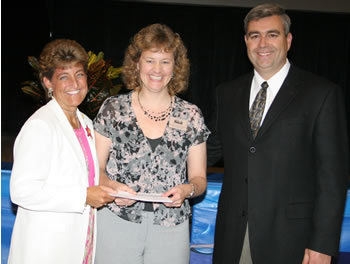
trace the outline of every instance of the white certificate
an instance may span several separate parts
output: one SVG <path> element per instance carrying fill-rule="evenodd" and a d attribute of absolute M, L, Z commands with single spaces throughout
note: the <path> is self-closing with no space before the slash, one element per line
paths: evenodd
<path fill-rule="evenodd" d="M 163 197 L 162 194 L 154 194 L 146 193 L 138 193 L 135 195 L 131 194 L 127 192 L 120 191 L 116 194 L 110 194 L 111 196 L 130 199 L 141 201 L 152 202 L 168 203 L 172 203 L 172 201 L 171 199 L 167 197 Z"/>

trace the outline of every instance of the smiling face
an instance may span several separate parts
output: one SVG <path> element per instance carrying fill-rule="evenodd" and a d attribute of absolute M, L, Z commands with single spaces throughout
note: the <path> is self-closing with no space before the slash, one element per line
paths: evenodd
<path fill-rule="evenodd" d="M 248 56 L 254 67 L 263 78 L 267 80 L 280 70 L 286 62 L 287 53 L 291 45 L 292 37 L 291 33 L 285 34 L 281 16 L 274 15 L 257 20 L 249 21 L 247 32 L 245 36 L 245 41 L 246 43 Z"/>
<path fill-rule="evenodd" d="M 77 107 L 81 104 L 85 97 L 87 93 L 88 88 L 87 81 L 87 76 L 82 65 L 78 63 L 69 65 L 63 68 L 56 68 L 51 80 L 45 77 L 43 79 L 45 85 L 48 89 L 52 88 L 54 97 L 59 104 L 63 110 L 71 111 L 75 111 Z"/>
<path fill-rule="evenodd" d="M 174 57 L 173 53 L 165 52 L 161 50 L 155 50 L 151 49 L 142 52 L 137 66 L 139 70 L 141 82 L 142 82 L 141 87 L 146 89 L 152 92 L 161 92 L 166 91 L 167 85 L 171 79 L 173 74 L 174 66 Z"/>

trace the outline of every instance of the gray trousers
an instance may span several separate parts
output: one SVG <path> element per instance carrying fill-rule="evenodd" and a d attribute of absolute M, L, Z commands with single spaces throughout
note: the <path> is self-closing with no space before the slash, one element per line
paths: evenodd
<path fill-rule="evenodd" d="M 247 224 L 245 236 L 244 241 L 243 247 L 239 264 L 250 264 L 254 263 L 252 261 L 250 249 L 249 238 L 248 228 L 248 224 Z"/>
<path fill-rule="evenodd" d="M 124 220 L 113 213 L 108 208 L 104 208 L 98 211 L 97 218 L 97 240 L 95 264 L 188 264 L 190 251 L 189 242 L 189 224 L 188 220 L 183 223 L 173 227 L 165 227 L 153 224 L 154 212 L 143 212 L 141 224 L 131 222 Z"/>

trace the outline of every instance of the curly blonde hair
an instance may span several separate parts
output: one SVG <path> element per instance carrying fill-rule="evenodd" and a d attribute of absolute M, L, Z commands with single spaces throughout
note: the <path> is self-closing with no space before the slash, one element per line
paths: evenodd
<path fill-rule="evenodd" d="M 87 73 L 87 70 L 89 58 L 86 51 L 80 44 L 73 40 L 65 39 L 56 39 L 46 44 L 41 53 L 39 57 L 39 70 L 40 80 L 42 81 L 43 77 L 47 77 L 50 81 L 56 69 L 63 67 L 63 68 L 76 63 L 80 63 L 84 68 L 85 73 Z M 46 88 L 44 84 L 42 85 Z"/>
<path fill-rule="evenodd" d="M 174 57 L 174 68 L 173 77 L 169 82 L 167 86 L 170 95 L 174 95 L 184 91 L 187 89 L 189 76 L 189 71 L 190 65 L 187 56 L 187 51 L 179 34 L 174 32 L 167 26 L 163 24 L 151 24 L 135 34 L 125 52 L 122 74 L 122 79 L 129 90 L 134 90 L 138 91 L 141 89 L 139 72 L 137 65 L 143 51 L 154 49 L 161 50 L 165 52 L 173 53 Z"/>

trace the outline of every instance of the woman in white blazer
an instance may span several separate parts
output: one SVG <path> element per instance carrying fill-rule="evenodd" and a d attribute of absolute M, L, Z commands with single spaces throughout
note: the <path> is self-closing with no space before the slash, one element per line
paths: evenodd
<path fill-rule="evenodd" d="M 18 209 L 13 231 L 8 263 L 15 264 L 67 264 L 94 263 L 94 256 L 96 230 L 95 209 L 115 199 L 108 194 L 114 190 L 98 185 L 99 169 L 95 148 L 95 139 L 92 121 L 78 110 L 78 106 L 85 98 L 87 91 L 87 75 L 88 55 L 82 46 L 73 40 L 59 39 L 50 42 L 44 48 L 39 58 L 40 78 L 43 84 L 52 100 L 35 112 L 25 123 L 16 139 L 14 147 L 14 161 L 10 184 L 10 193 L 12 202 L 18 205 Z"/>

